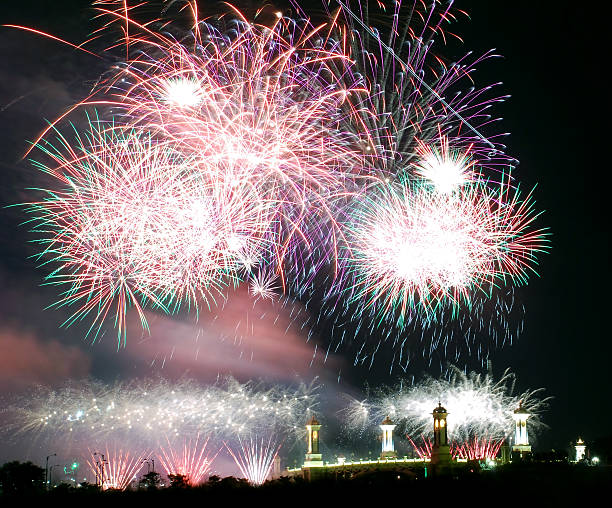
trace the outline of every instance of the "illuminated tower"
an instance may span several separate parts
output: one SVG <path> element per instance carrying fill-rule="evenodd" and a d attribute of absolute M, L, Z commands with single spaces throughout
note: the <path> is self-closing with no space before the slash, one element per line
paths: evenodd
<path fill-rule="evenodd" d="M 387 415 L 380 425 L 382 432 L 382 450 L 380 458 L 383 459 L 394 458 L 398 457 L 394 449 L 393 436 L 393 431 L 396 426 Z"/>
<path fill-rule="evenodd" d="M 308 450 L 305 456 L 305 460 L 304 467 L 323 466 L 322 455 L 320 452 L 319 443 L 320 434 L 319 434 L 321 426 L 313 414 L 306 426 L 308 434 Z"/>
<path fill-rule="evenodd" d="M 575 450 L 575 462 L 579 462 L 585 458 L 586 445 L 585 444 L 583 440 L 579 437 L 575 445 L 574 444 Z"/>
<path fill-rule="evenodd" d="M 434 443 L 433 441 L 431 460 L 432 464 L 449 463 L 451 458 L 450 453 L 450 448 L 448 443 L 447 424 L 447 419 L 448 413 L 444 407 L 439 403 L 438 407 L 434 409 L 432 414 L 434 421 Z"/>
<path fill-rule="evenodd" d="M 512 452 L 519 454 L 522 459 L 526 455 L 531 453 L 531 447 L 529 444 L 527 427 L 526 422 L 530 415 L 530 413 L 522 407 L 522 401 L 514 412 L 515 428 L 515 433 L 514 442 L 512 448 Z"/>

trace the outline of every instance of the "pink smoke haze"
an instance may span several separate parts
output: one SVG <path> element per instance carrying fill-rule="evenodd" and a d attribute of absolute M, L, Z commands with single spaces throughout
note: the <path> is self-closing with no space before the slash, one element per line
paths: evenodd
<path fill-rule="evenodd" d="M 89 374 L 90 366 L 90 358 L 77 347 L 64 344 L 57 340 L 41 340 L 33 333 L 4 325 L 0 330 L 0 389 L 18 389 L 34 384 L 58 385 L 70 378 L 80 378 L 85 377 Z"/>
<path fill-rule="evenodd" d="M 206 382 L 213 381 L 219 375 L 231 375 L 241 380 L 260 378 L 279 381 L 293 380 L 297 377 L 311 378 L 319 374 L 324 367 L 326 371 L 337 370 L 338 359 L 330 355 L 325 362 L 324 351 L 317 349 L 314 341 L 307 342 L 307 327 L 301 328 L 308 312 L 298 303 L 281 304 L 278 298 L 274 301 L 258 299 L 249 294 L 246 288 L 241 287 L 231 291 L 225 303 L 221 302 L 210 310 L 201 311 L 197 323 L 192 316 L 183 319 L 171 318 L 150 313 L 146 315 L 150 326 L 150 334 L 145 332 L 140 339 L 130 334 L 129 330 L 138 330 L 139 324 L 135 312 L 129 317 L 127 346 L 117 352 L 121 355 L 127 355 L 136 362 L 137 368 L 145 373 L 152 370 L 166 377 L 188 376 Z M 103 342 L 109 346 L 115 346 L 106 336 Z"/>

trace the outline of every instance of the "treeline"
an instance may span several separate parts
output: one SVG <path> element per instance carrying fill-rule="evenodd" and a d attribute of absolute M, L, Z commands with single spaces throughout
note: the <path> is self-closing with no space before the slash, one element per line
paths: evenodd
<path fill-rule="evenodd" d="M 60 484 L 46 491 L 44 483 L 44 469 L 30 463 L 9 462 L 0 467 L 0 507 L 23 505 L 25 500 L 45 506 L 72 503 L 103 503 L 114 508 L 121 506 L 146 506 L 170 503 L 180 507 L 186 503 L 196 506 L 219 502 L 226 506 L 244 502 L 252 503 L 281 502 L 327 506 L 331 503 L 346 506 L 347 501 L 364 507 L 366 501 L 380 502 L 381 498 L 431 503 L 434 499 L 444 499 L 447 505 L 458 499 L 481 500 L 483 504 L 494 498 L 498 502 L 512 498 L 512 492 L 519 492 L 523 502 L 566 505 L 570 500 L 583 500 L 585 493 L 607 492 L 612 482 L 612 466 L 582 467 L 565 463 L 553 464 L 534 463 L 502 466 L 494 470 L 476 472 L 459 477 L 417 478 L 390 471 L 374 471 L 348 479 L 326 478 L 310 482 L 297 478 L 282 477 L 253 487 L 245 479 L 211 476 L 207 482 L 195 487 L 189 486 L 184 477 L 177 475 L 163 486 L 158 481 L 159 473 L 150 473 L 142 478 L 136 488 L 124 491 L 102 490 L 96 485 L 85 483 L 78 486 Z"/>

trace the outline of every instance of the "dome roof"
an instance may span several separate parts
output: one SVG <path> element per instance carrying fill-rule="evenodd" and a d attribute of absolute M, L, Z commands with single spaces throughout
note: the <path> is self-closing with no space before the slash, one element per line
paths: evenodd
<path fill-rule="evenodd" d="M 519 407 L 514 411 L 514 414 L 524 414 L 529 415 L 530 413 L 524 407 L 523 409 L 522 403 L 519 403 Z"/>
<path fill-rule="evenodd" d="M 313 426 L 314 425 L 320 425 L 320 424 L 317 420 L 314 414 L 313 414 L 309 421 L 308 421 L 307 425 Z"/>
<path fill-rule="evenodd" d="M 447 410 L 442 406 L 440 402 L 439 401 L 439 405 L 433 410 L 433 414 L 442 414 L 440 413 L 448 414 Z"/>
<path fill-rule="evenodd" d="M 389 416 L 387 415 L 383 421 L 382 420 L 381 425 L 393 425 L 393 423 Z"/>

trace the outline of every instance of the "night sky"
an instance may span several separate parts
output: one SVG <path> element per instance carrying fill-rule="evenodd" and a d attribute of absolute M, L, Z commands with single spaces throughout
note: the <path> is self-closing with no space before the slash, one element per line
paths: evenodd
<path fill-rule="evenodd" d="M 482 63 L 474 75 L 477 86 L 502 81 L 501 93 L 513 96 L 494 111 L 502 120 L 509 152 L 521 161 L 515 173 L 525 190 L 536 186 L 537 207 L 546 211 L 538 222 L 552 232 L 550 254 L 540 256 L 539 275 L 516 294 L 527 307 L 523 333 L 513 345 L 491 351 L 492 369 L 497 377 L 508 367 L 517 374 L 517 390 L 542 387 L 554 398 L 543 419 L 551 428 L 539 436 L 538 449 L 563 448 L 580 435 L 588 441 L 610 433 L 611 406 L 609 393 L 610 335 L 608 331 L 609 241 L 606 141 L 600 140 L 607 127 L 604 110 L 608 91 L 598 53 L 604 48 L 601 32 L 596 26 L 597 13 L 585 2 L 496 1 L 456 1 L 456 6 L 470 13 L 452 28 L 464 39 L 464 45 L 437 46 L 437 51 L 452 60 L 469 50 L 479 54 L 493 47 L 504 57 Z M 371 368 L 352 366 L 352 360 L 339 353 L 323 363 L 319 353 L 311 363 L 314 345 L 295 327 L 283 335 L 262 321 L 237 344 L 233 338 L 237 323 L 252 306 L 243 291 L 236 294 L 220 318 L 204 313 L 199 321 L 150 315 L 152 336 L 143 336 L 135 324 L 130 329 L 127 348 L 117 351 L 114 330 L 95 344 L 84 338 L 85 326 L 59 327 L 68 314 L 66 310 L 43 310 L 58 297 L 54 288 L 40 285 L 45 273 L 30 256 L 36 252 L 20 209 L 5 207 L 28 200 L 27 187 L 40 185 L 40 176 L 21 157 L 46 123 L 82 98 L 111 60 L 100 60 L 37 35 L 0 27 L 0 168 L 2 175 L 0 222 L 0 394 L 9 397 L 35 382 L 59 386 L 65 379 L 90 375 L 109 381 L 159 373 L 173 379 L 185 374 L 205 382 L 214 381 L 218 374 L 232 374 L 243 380 L 258 378 L 284 383 L 319 376 L 329 391 L 360 393 L 365 381 L 371 386 L 396 383 L 399 373 L 389 371 L 383 360 Z M 83 41 L 96 26 L 86 0 L 24 0 L 6 3 L 0 11 L 0 23 L 32 26 L 76 43 Z M 0 463 L 13 458 L 21 459 L 19 447 L 0 448 Z M 425 367 L 416 363 L 405 375 L 422 376 Z M 439 366 L 433 365 L 430 374 L 439 374 Z M 203 347 L 196 360 L 193 350 Z M 276 308 L 263 309 L 273 316 Z"/>

